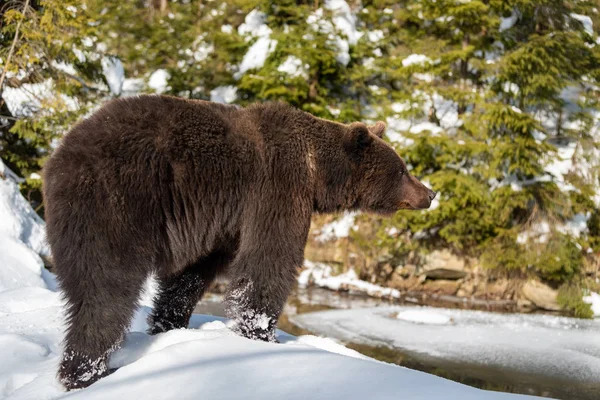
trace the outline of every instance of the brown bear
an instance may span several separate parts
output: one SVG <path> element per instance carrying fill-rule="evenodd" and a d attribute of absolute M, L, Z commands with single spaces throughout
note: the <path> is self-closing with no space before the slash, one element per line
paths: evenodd
<path fill-rule="evenodd" d="M 149 321 L 151 334 L 187 327 L 192 311 L 217 274 L 226 272 L 231 278 L 227 298 L 229 316 L 236 322 L 235 331 L 248 338 L 275 342 L 275 325 L 301 266 L 312 214 L 356 210 L 390 215 L 400 209 L 427 209 L 436 194 L 408 173 L 405 163 L 382 138 L 386 126 L 382 121 L 371 127 L 359 122 L 347 125 L 322 119 L 280 103 L 255 104 L 245 108 L 202 101 L 187 100 L 166 96 L 143 96 L 114 100 L 74 127 L 44 166 L 44 190 L 48 238 L 58 279 L 67 303 L 67 327 L 59 378 L 67 389 L 84 388 L 109 373 L 106 359 L 119 344 L 131 321 L 145 280 L 154 272 L 161 286 Z"/>

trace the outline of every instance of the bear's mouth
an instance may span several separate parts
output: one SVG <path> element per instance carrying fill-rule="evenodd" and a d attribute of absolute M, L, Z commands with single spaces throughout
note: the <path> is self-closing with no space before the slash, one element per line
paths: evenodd
<path fill-rule="evenodd" d="M 418 209 L 414 207 L 409 203 L 405 201 L 404 201 L 399 204 L 399 209 L 408 210 L 415 210 Z"/>
<path fill-rule="evenodd" d="M 404 210 L 424 210 L 429 208 L 431 203 L 430 203 L 425 206 L 421 205 L 422 206 L 414 206 L 408 202 L 406 201 L 402 201 L 399 205 L 399 209 Z"/>

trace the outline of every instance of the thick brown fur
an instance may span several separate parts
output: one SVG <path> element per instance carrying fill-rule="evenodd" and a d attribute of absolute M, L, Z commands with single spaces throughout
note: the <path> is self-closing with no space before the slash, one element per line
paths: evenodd
<path fill-rule="evenodd" d="M 191 101 L 165 96 L 143 96 L 112 101 L 67 134 L 44 168 L 44 189 L 48 237 L 59 281 L 67 302 L 67 327 L 63 359 L 59 372 L 60 381 L 69 389 L 84 387 L 108 374 L 107 357 L 119 345 L 133 315 L 144 281 L 155 272 L 161 285 L 150 320 L 152 334 L 187 326 L 193 307 L 218 273 L 228 272 L 232 278 L 227 299 L 230 316 L 237 322 L 236 331 L 249 338 L 273 341 L 275 325 L 294 281 L 297 268 L 301 266 L 312 213 L 354 210 L 390 214 L 401 208 L 428 208 L 435 194 L 409 175 L 401 158 L 381 139 L 385 126 L 382 122 L 370 128 L 360 122 L 346 125 L 317 118 L 281 103 L 258 104 L 244 108 L 201 101 Z"/>

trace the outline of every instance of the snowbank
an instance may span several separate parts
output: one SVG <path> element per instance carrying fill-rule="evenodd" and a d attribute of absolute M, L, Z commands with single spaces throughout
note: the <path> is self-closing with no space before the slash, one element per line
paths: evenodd
<path fill-rule="evenodd" d="M 49 278 L 39 254 L 48 255 L 49 251 L 45 239 L 45 225 L 21 194 L 17 182 L 17 177 L 0 161 L 0 292 L 21 287 L 47 287 L 44 278 Z"/>
<path fill-rule="evenodd" d="M 227 328 L 227 323 L 216 317 L 193 315 L 189 329 L 173 331 L 152 337 L 140 332 L 130 332 L 122 348 L 111 358 L 111 367 L 121 367 L 112 375 L 83 390 L 65 393 L 55 380 L 54 375 L 59 356 L 61 314 L 59 307 L 46 307 L 41 309 L 18 313 L 0 314 L 0 355 L 4 361 L 0 367 L 0 399 L 82 399 L 86 400 L 128 398 L 161 399 L 194 399 L 199 397 L 210 399 L 326 399 L 339 398 L 364 400 L 368 398 L 387 399 L 397 398 L 399 392 L 406 399 L 497 399 L 522 398 L 514 395 L 483 391 L 416 371 L 371 360 L 330 340 L 311 336 L 292 337 L 280 331 L 278 338 L 284 345 L 252 341 L 235 335 Z M 46 291 L 48 298 L 56 297 L 56 293 Z"/>

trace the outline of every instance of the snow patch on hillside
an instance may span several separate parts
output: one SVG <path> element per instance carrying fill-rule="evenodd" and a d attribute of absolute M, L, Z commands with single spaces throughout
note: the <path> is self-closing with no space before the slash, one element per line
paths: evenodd
<path fill-rule="evenodd" d="M 387 288 L 364 281 L 359 279 L 355 272 L 351 269 L 342 274 L 334 275 L 333 268 L 328 265 L 320 263 L 315 263 L 305 260 L 304 267 L 298 278 L 298 284 L 302 287 L 307 287 L 312 285 L 333 290 L 340 290 L 363 293 L 372 297 L 381 298 L 400 298 L 400 292 L 396 289 Z"/>
<path fill-rule="evenodd" d="M 428 64 L 432 62 L 430 58 L 422 54 L 412 54 L 402 60 L 402 64 L 405 68 L 406 67 L 413 65 L 424 65 Z"/>
<path fill-rule="evenodd" d="M 151 89 L 153 89 L 156 93 L 160 94 L 164 92 L 169 89 L 168 84 L 168 79 L 170 78 L 170 74 L 166 70 L 162 69 L 158 69 L 151 74 L 149 78 L 148 85 Z"/>
<path fill-rule="evenodd" d="M 230 103 L 234 102 L 237 98 L 237 88 L 234 86 L 228 85 L 230 86 L 220 86 L 210 91 L 210 101 L 222 103 Z"/>
<path fill-rule="evenodd" d="M 594 292 L 590 292 L 589 294 L 583 297 L 583 301 L 591 305 L 591 308 L 593 313 L 595 317 L 600 317 L 600 294 Z"/>
<path fill-rule="evenodd" d="M 588 16 L 574 13 L 570 13 L 571 17 L 581 22 L 586 33 L 590 35 L 593 35 L 594 31 L 593 30 L 593 23 L 592 19 Z"/>
<path fill-rule="evenodd" d="M 334 239 L 348 237 L 350 233 L 350 230 L 354 227 L 355 219 L 358 213 L 352 212 L 346 212 L 342 217 L 330 223 L 325 224 L 321 229 L 319 234 L 316 239 L 321 242 L 329 241 Z"/>
<path fill-rule="evenodd" d="M 121 62 L 118 58 L 114 57 L 104 57 L 101 61 L 102 69 L 110 90 L 112 94 L 116 95 L 120 95 L 122 91 L 125 78 L 124 68 Z"/>
<path fill-rule="evenodd" d="M 308 76 L 308 66 L 303 64 L 302 60 L 294 56 L 288 56 L 283 63 L 276 69 L 280 72 L 285 73 L 293 77 L 301 77 L 307 80 Z"/>
<path fill-rule="evenodd" d="M 356 18 L 352 12 L 350 7 L 345 0 L 325 0 L 324 8 L 332 13 L 332 20 L 326 19 L 322 8 L 318 9 L 307 18 L 307 22 L 313 31 L 327 35 L 328 40 L 337 50 L 336 60 L 341 64 L 345 66 L 350 62 L 351 57 L 349 51 L 351 45 L 355 45 L 364 34 L 357 29 L 356 24 Z"/>
<path fill-rule="evenodd" d="M 239 26 L 238 33 L 243 36 L 246 36 L 245 40 L 249 41 L 256 38 L 256 41 L 250 47 L 240 63 L 238 71 L 234 75 L 234 79 L 240 79 L 243 74 L 252 69 L 261 68 L 264 64 L 270 53 L 274 51 L 278 42 L 270 38 L 272 31 L 266 24 L 266 14 L 254 9 L 246 17 L 244 23 Z"/>
<path fill-rule="evenodd" d="M 25 117 L 30 116 L 38 110 L 46 100 L 52 98 L 54 95 L 53 86 L 54 88 L 53 82 L 50 78 L 39 83 L 27 83 L 23 84 L 18 88 L 13 88 L 6 85 L 4 86 L 2 95 L 5 102 L 13 116 L 21 116 Z"/>

